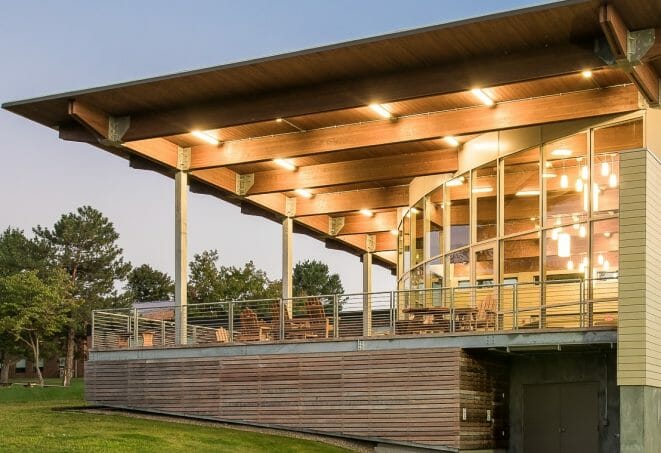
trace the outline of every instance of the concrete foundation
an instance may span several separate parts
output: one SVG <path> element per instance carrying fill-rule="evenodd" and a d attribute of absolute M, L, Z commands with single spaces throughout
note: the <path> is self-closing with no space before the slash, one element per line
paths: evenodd
<path fill-rule="evenodd" d="M 655 453 L 661 451 L 661 388 L 646 386 L 620 386 L 620 395 L 621 439 L 620 448 L 621 453 Z"/>

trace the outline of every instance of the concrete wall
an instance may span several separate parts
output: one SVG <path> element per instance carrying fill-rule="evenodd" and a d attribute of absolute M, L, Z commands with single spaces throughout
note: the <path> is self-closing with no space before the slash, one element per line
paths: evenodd
<path fill-rule="evenodd" d="M 622 386 L 620 390 L 621 394 L 621 415 L 622 419 L 621 448 L 622 453 L 649 453 L 661 451 L 661 388 L 646 386 Z"/>
<path fill-rule="evenodd" d="M 510 436 L 509 453 L 528 453 L 523 451 L 523 407 L 524 385 L 578 382 L 599 382 L 599 411 L 600 415 L 599 432 L 600 452 L 614 453 L 619 451 L 619 443 L 620 415 L 619 411 L 620 397 L 616 381 L 616 354 L 614 350 L 605 349 L 593 351 L 534 353 L 520 353 L 512 356 L 510 372 Z"/>

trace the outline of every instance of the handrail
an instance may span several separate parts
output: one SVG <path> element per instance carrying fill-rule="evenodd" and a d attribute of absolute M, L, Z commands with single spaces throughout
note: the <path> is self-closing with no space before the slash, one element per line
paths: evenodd
<path fill-rule="evenodd" d="M 499 283 L 456 287 L 423 288 L 404 290 L 306 296 L 287 298 L 223 301 L 192 304 L 182 307 L 160 305 L 152 307 L 101 309 L 92 312 L 92 348 L 102 350 L 132 347 L 174 346 L 185 341 L 189 345 L 261 341 L 312 341 L 335 338 L 355 338 L 384 335 L 391 336 L 473 332 L 478 331 L 514 331 L 524 328 L 554 328 L 559 327 L 592 328 L 598 325 L 614 325 L 617 321 L 618 277 Z M 176 339 L 175 321 L 180 316 L 185 321 L 186 339 Z M 602 281 L 615 284 L 600 286 Z"/>

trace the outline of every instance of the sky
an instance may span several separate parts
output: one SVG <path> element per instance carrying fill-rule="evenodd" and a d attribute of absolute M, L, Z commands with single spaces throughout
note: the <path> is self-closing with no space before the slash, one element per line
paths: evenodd
<path fill-rule="evenodd" d="M 477 0 L 460 2 L 455 0 L 222 0 L 208 1 L 116 0 L 109 2 L 82 0 L 0 0 L 0 103 L 218 65 L 494 13 L 548 2 L 529 0 Z M 87 204 L 99 209 L 115 224 L 126 259 L 136 266 L 145 263 L 172 275 L 174 270 L 174 181 L 152 172 L 129 169 L 127 161 L 89 145 L 58 140 L 56 132 L 0 109 L 0 153 L 3 169 L 0 179 L 0 229 L 12 226 L 29 231 L 37 224 L 50 227 L 63 214 Z M 212 196 L 189 194 L 189 258 L 205 249 L 218 249 L 222 264 L 240 266 L 250 259 L 273 279 L 281 276 L 281 225 L 263 218 L 241 215 L 239 209 Z M 294 237 L 294 260 L 318 259 L 328 264 L 332 272 L 339 272 L 346 292 L 362 291 L 362 270 L 359 258 L 345 252 L 325 249 L 323 242 L 298 234 Z M 373 291 L 395 290 L 395 279 L 386 269 L 374 266 Z"/>

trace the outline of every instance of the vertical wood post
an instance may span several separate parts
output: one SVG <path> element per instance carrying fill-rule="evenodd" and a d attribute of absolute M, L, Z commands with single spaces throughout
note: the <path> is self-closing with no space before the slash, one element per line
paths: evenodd
<path fill-rule="evenodd" d="M 293 312 L 292 295 L 293 297 L 293 220 L 290 216 L 283 220 L 282 229 L 282 297 L 287 313 L 287 319 L 291 319 Z"/>
<path fill-rule="evenodd" d="M 376 247 L 376 239 L 375 235 L 368 234 L 366 237 L 366 253 L 364 253 L 362 258 L 363 270 L 363 336 L 371 336 L 372 324 L 372 298 L 371 294 L 372 290 L 372 264 L 373 252 Z"/>
<path fill-rule="evenodd" d="M 175 315 L 175 328 L 176 344 L 183 345 L 187 343 L 187 234 L 187 206 L 188 184 L 188 174 L 184 171 L 178 171 L 175 176 Z"/>

